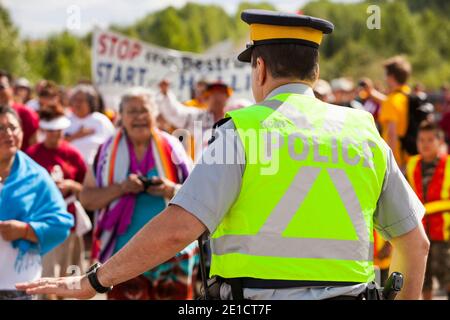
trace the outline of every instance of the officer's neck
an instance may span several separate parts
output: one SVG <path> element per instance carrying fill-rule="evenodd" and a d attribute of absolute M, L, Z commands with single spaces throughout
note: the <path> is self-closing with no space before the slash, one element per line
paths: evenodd
<path fill-rule="evenodd" d="M 313 83 L 308 81 L 296 79 L 297 78 L 273 78 L 269 76 L 266 81 L 262 87 L 262 96 L 265 98 L 273 91 L 278 88 L 284 85 L 289 84 L 297 83 L 306 85 L 310 87 L 313 87 Z"/>

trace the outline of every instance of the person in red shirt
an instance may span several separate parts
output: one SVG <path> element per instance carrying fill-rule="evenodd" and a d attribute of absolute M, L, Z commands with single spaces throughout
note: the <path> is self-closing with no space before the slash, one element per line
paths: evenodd
<path fill-rule="evenodd" d="M 40 123 L 40 128 L 45 136 L 44 141 L 28 148 L 27 152 L 29 156 L 48 171 L 59 188 L 65 199 L 68 205 L 67 209 L 75 218 L 76 226 L 78 214 L 75 210 L 81 210 L 77 202 L 77 197 L 82 189 L 82 185 L 87 169 L 82 156 L 77 149 L 76 149 L 63 139 L 63 132 L 70 124 L 69 119 L 64 116 L 64 111 L 62 106 L 54 105 L 41 110 L 39 114 L 41 118 Z M 44 257 L 43 262 L 43 275 L 48 277 L 55 276 L 55 265 L 59 264 L 61 277 L 67 272 L 71 273 L 69 267 L 77 266 L 82 273 L 82 265 L 84 250 L 83 238 L 73 228 L 71 234 L 65 242 Z"/>
<path fill-rule="evenodd" d="M 22 104 L 14 102 L 14 93 L 13 89 L 11 85 L 11 78 L 10 74 L 4 71 L 0 71 L 0 105 L 6 105 L 12 107 L 16 111 L 19 116 L 21 123 L 23 134 L 23 141 L 21 149 L 26 150 L 30 146 L 37 142 L 37 133 L 39 126 L 39 117 L 33 110 L 26 106 Z"/>
<path fill-rule="evenodd" d="M 423 288 L 423 295 L 424 299 L 428 300 L 432 298 L 432 290 L 433 278 L 436 277 L 442 288 L 447 291 L 448 298 L 450 299 L 450 180 L 450 156 L 441 152 L 441 147 L 444 142 L 444 134 L 437 124 L 428 122 L 423 122 L 419 128 L 417 140 L 419 155 L 410 158 L 407 165 L 407 178 L 419 198 L 424 204 L 426 210 L 426 214 L 423 220 L 424 227 L 431 244 L 428 257 Z"/>

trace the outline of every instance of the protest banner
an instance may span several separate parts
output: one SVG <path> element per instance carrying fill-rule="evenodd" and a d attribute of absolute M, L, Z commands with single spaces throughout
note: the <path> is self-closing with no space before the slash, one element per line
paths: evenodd
<path fill-rule="evenodd" d="M 203 55 L 178 51 L 148 44 L 143 42 L 114 32 L 97 29 L 93 32 L 92 57 L 92 78 L 103 97 L 107 106 L 117 111 L 121 95 L 128 87 L 140 86 L 156 90 L 159 82 L 163 79 L 169 80 L 173 90 L 182 102 L 191 98 L 191 91 L 196 82 L 201 79 L 207 79 L 208 81 L 219 80 L 231 86 L 234 91 L 234 97 L 252 99 L 250 77 L 250 66 L 237 61 L 236 55 Z"/>

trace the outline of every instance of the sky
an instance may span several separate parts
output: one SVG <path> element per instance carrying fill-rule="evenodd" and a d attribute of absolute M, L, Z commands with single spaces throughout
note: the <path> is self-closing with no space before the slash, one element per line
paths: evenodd
<path fill-rule="evenodd" d="M 145 16 L 150 12 L 165 8 L 170 5 L 177 7 L 183 6 L 188 0 L 39 0 L 0 0 L 3 5 L 8 9 L 14 22 L 19 28 L 21 36 L 29 38 L 43 38 L 54 32 L 58 32 L 67 29 L 76 34 L 83 35 L 96 26 L 104 28 L 111 24 L 128 25 Z M 295 11 L 309 0 L 265 0 L 275 5 L 277 9 L 285 11 Z M 242 0 L 190 0 L 190 2 L 214 4 L 220 4 L 228 13 L 234 13 Z M 354 2 L 358 0 L 341 0 L 341 2 Z M 262 2 L 257 0 L 252 2 Z"/>

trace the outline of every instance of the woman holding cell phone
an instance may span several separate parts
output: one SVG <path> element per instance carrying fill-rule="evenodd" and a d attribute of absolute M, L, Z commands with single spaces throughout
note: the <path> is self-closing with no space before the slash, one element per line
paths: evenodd
<path fill-rule="evenodd" d="M 192 163 L 178 140 L 168 134 L 157 129 L 155 118 L 155 106 L 152 96 L 147 90 L 140 88 L 132 88 L 122 97 L 119 110 L 120 116 L 120 126 L 113 136 L 99 148 L 92 168 L 88 171 L 80 197 L 81 202 L 86 209 L 96 211 L 92 256 L 94 260 L 104 262 L 123 247 L 144 225 L 162 211 L 187 177 L 192 167 Z M 108 299 L 133 300 L 162 299 L 193 299 L 194 267 L 197 260 L 196 248 L 193 243 L 166 263 L 114 288 L 108 294 Z"/>

